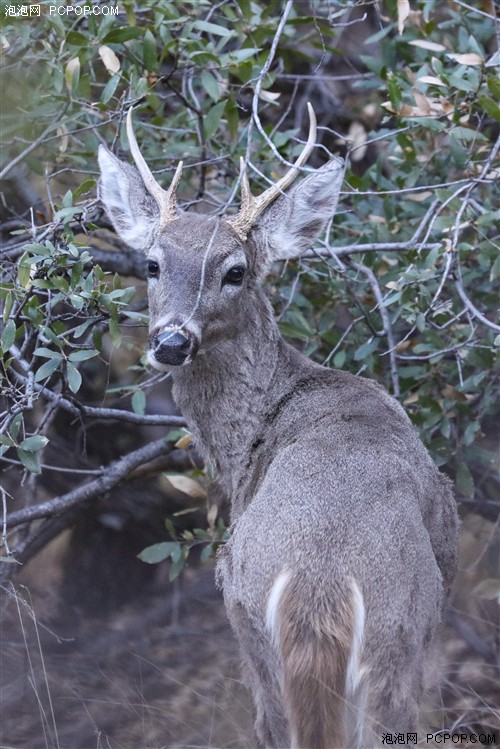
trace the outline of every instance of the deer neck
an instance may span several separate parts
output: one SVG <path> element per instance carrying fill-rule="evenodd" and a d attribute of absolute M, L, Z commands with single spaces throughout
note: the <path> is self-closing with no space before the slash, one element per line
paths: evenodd
<path fill-rule="evenodd" d="M 263 418 L 276 378 L 283 343 L 270 304 L 261 290 L 257 288 L 241 330 L 235 339 L 224 340 L 208 351 L 198 355 L 191 364 L 173 371 L 173 396 L 186 419 L 194 438 L 196 448 L 201 452 L 210 469 L 228 495 L 232 494 L 240 472 Z"/>

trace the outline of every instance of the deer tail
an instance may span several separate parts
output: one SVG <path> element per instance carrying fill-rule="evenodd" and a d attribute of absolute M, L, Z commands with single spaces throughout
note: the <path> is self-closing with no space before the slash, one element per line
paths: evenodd
<path fill-rule="evenodd" d="M 281 663 L 281 686 L 285 711 L 289 723 L 291 749 L 356 749 L 367 746 L 366 723 L 366 708 L 367 688 L 364 668 L 362 663 L 365 622 L 365 609 L 362 592 L 354 579 L 350 580 L 328 600 L 324 600 L 311 584 L 300 580 L 286 569 L 275 580 L 268 599 L 267 612 L 267 627 Z"/>

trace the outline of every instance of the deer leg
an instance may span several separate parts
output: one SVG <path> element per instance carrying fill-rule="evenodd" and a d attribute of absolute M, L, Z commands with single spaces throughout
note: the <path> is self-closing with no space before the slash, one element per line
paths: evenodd
<path fill-rule="evenodd" d="M 256 709 L 255 732 L 260 747 L 284 749 L 290 745 L 288 726 L 284 711 L 279 680 L 280 667 L 275 654 L 268 639 L 263 634 L 263 627 L 254 624 L 242 605 L 238 603 L 228 607 L 229 618 L 239 641 L 244 681 L 250 688 Z"/>

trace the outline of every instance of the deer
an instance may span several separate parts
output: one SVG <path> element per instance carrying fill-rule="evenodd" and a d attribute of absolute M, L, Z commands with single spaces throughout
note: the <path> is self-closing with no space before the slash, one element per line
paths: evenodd
<path fill-rule="evenodd" d="M 229 620 L 239 644 L 243 678 L 252 695 L 255 708 L 255 735 L 259 746 L 280 749 L 357 749 L 381 746 L 384 732 L 416 732 L 428 664 L 456 567 L 458 517 L 449 479 L 439 472 L 403 407 L 383 388 L 370 379 L 316 364 L 283 340 L 262 283 L 275 262 L 300 258 L 320 235 L 336 207 L 344 175 L 343 159 L 335 157 L 322 167 L 300 175 L 316 143 L 316 117 L 309 103 L 309 136 L 300 156 L 284 176 L 258 196 L 252 195 L 244 159 L 241 163 L 241 206 L 238 214 L 218 216 L 179 210 L 176 194 L 183 170 L 180 161 L 168 189 L 161 188 L 139 150 L 129 110 L 125 127 L 135 167 L 119 159 L 103 145 L 99 146 L 100 197 L 114 229 L 126 245 L 145 254 L 150 317 L 148 359 L 154 369 L 171 374 L 174 398 L 201 453 L 231 505 L 230 538 L 218 554 L 217 574 Z"/>

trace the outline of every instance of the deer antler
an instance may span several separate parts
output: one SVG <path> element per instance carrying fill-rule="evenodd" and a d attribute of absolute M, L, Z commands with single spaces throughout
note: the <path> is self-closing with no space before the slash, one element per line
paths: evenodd
<path fill-rule="evenodd" d="M 147 190 L 156 201 L 160 211 L 160 227 L 164 226 L 177 218 L 176 192 L 182 173 L 183 162 L 181 160 L 177 167 L 171 184 L 168 190 L 164 190 L 155 179 L 153 175 L 140 152 L 133 129 L 132 118 L 133 107 L 130 107 L 126 120 L 126 130 L 132 156 Z"/>
<path fill-rule="evenodd" d="M 252 195 L 246 171 L 246 164 L 242 156 L 240 160 L 241 184 L 242 201 L 239 213 L 233 218 L 227 221 L 244 242 L 252 226 L 265 209 L 281 195 L 294 181 L 298 175 L 300 167 L 307 161 L 315 145 L 316 140 L 317 124 L 316 117 L 312 106 L 308 101 L 307 105 L 310 123 L 308 139 L 306 145 L 293 166 L 279 181 L 257 197 Z"/>

